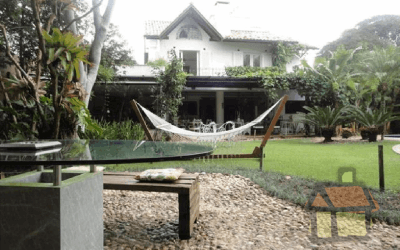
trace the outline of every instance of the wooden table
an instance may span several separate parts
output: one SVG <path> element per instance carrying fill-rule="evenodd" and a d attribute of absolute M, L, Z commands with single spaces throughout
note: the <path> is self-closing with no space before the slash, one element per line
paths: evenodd
<path fill-rule="evenodd" d="M 193 225 L 198 218 L 199 214 L 200 192 L 200 186 L 198 174 L 193 174 L 183 173 L 177 181 L 171 182 L 140 182 L 133 177 L 137 176 L 141 172 L 104 172 L 103 177 L 103 183 L 104 189 L 121 190 L 138 191 L 161 192 L 178 193 L 179 211 L 179 239 L 189 239 L 193 231 Z"/>

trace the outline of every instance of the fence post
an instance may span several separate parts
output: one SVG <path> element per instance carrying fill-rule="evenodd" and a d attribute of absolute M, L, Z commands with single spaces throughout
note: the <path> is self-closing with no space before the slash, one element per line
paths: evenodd
<path fill-rule="evenodd" d="M 383 154 L 383 145 L 378 145 L 379 161 L 379 181 L 380 191 L 383 192 L 385 191 L 384 175 L 384 171 Z"/>

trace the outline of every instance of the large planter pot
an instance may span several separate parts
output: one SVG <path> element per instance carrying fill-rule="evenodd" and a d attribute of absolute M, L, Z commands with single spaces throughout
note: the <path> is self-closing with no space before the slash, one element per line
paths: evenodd
<path fill-rule="evenodd" d="M 103 249 L 103 201 L 102 197 L 103 183 L 102 172 L 90 173 L 79 171 L 62 171 L 62 184 L 58 186 L 53 186 L 53 172 L 48 170 L 39 172 L 29 172 L 0 180 L 0 249 L 5 250 L 30 249 L 34 250 L 49 249 Z"/>
<path fill-rule="evenodd" d="M 369 139 L 369 131 L 365 129 L 361 129 L 363 130 L 360 130 L 360 135 L 361 133 L 362 140 L 366 140 Z"/>
<path fill-rule="evenodd" d="M 331 142 L 333 141 L 332 138 L 334 136 L 335 132 L 335 128 L 321 128 L 321 133 L 324 138 L 324 141 L 322 142 Z"/>
<path fill-rule="evenodd" d="M 377 140 L 377 136 L 379 132 L 378 129 L 369 129 L 368 132 L 368 141 L 371 142 L 376 142 Z"/>

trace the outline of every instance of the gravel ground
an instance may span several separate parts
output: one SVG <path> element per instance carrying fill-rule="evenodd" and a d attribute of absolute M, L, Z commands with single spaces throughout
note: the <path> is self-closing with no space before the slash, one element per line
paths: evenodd
<path fill-rule="evenodd" d="M 310 217 L 308 212 L 293 203 L 270 196 L 266 191 L 249 179 L 238 175 L 216 174 L 201 173 L 200 178 L 201 187 L 200 216 L 194 227 L 194 232 L 190 240 L 178 240 L 178 194 L 105 190 L 103 194 L 104 204 L 104 249 L 250 249 L 398 249 L 400 245 L 400 227 L 377 222 L 373 223 L 371 231 L 364 239 L 348 238 L 336 242 L 309 240 Z M 354 223 L 354 220 L 345 222 L 349 224 Z"/>

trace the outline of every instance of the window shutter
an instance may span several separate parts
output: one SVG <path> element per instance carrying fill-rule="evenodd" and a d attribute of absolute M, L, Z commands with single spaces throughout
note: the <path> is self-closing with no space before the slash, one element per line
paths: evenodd
<path fill-rule="evenodd" d="M 272 58 L 271 54 L 266 53 L 262 53 L 261 58 L 261 67 L 271 67 L 272 65 Z"/>
<path fill-rule="evenodd" d="M 233 66 L 243 66 L 243 52 L 239 51 L 234 51 L 233 54 Z"/>
<path fill-rule="evenodd" d="M 206 51 L 202 50 L 204 51 L 200 51 L 200 75 L 205 76 L 210 76 L 212 73 L 211 67 L 212 69 L 211 61 L 211 57 L 212 55 L 210 51 Z"/>

